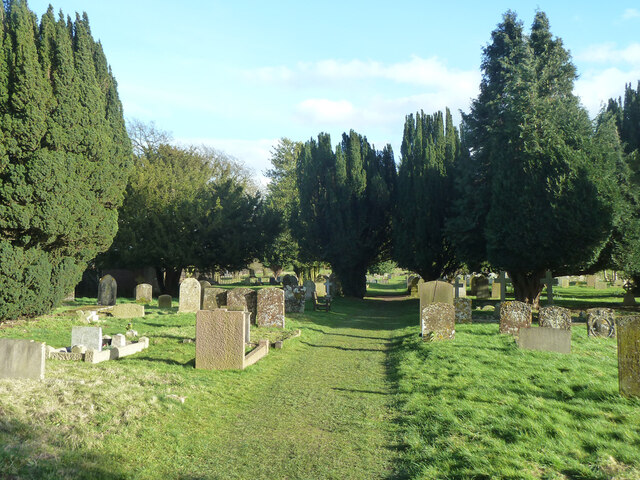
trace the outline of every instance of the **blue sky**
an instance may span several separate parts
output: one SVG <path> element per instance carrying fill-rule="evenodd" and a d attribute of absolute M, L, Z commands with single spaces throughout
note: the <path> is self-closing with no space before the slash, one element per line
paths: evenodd
<path fill-rule="evenodd" d="M 303 141 L 322 132 L 330 132 L 334 145 L 342 132 L 353 128 L 379 147 L 390 142 L 398 156 L 405 115 L 420 110 L 430 113 L 448 106 L 459 120 L 458 110 L 467 111 L 471 99 L 477 96 L 482 49 L 506 10 L 515 10 L 528 31 L 537 8 L 547 12 L 553 34 L 562 38 L 572 55 L 580 76 L 575 89 L 592 116 L 609 97 L 622 95 L 625 83 L 640 81 L 640 5 L 630 1 L 554 1 L 536 2 L 470 1 L 442 2 L 397 0 L 393 2 L 332 0 L 320 2 L 280 1 L 148 0 L 59 0 L 52 5 L 66 14 L 87 11 L 94 37 L 101 41 L 117 82 L 126 117 L 155 123 L 157 127 L 170 132 L 178 143 L 208 144 L 240 159 L 259 176 L 269 165 L 269 151 L 281 136 Z M 40 16 L 45 12 L 50 1 L 29 0 L 30 8 Z"/>

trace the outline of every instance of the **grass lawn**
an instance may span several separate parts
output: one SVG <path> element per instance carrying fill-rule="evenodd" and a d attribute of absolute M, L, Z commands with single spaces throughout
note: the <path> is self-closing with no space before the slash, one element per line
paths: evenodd
<path fill-rule="evenodd" d="M 266 358 L 244 371 L 213 372 L 194 369 L 195 345 L 181 342 L 195 335 L 195 315 L 148 308 L 146 317 L 131 321 L 136 331 L 151 338 L 151 348 L 133 356 L 96 365 L 48 360 L 45 382 L 0 379 L 0 478 L 211 479 L 364 479 L 387 478 L 454 479 L 640 479 L 640 400 L 618 396 L 616 343 L 614 339 L 588 339 L 585 325 L 574 325 L 572 355 L 518 350 L 511 337 L 499 335 L 497 322 L 457 326 L 455 341 L 426 344 L 418 338 L 418 299 L 388 299 L 403 293 L 402 279 L 388 285 L 372 284 L 369 298 L 362 300 L 335 299 L 330 313 L 314 312 L 287 315 L 287 330 L 302 329 L 302 336 L 286 340 L 284 350 L 272 350 Z M 37 320 L 0 325 L 0 336 L 31 339 L 67 346 L 76 317 L 62 309 Z M 556 292 L 573 308 L 620 304 L 617 293 L 576 287 Z M 129 320 L 110 319 L 102 328 L 108 334 L 123 332 Z M 489 320 L 491 312 L 474 311 L 474 315 Z M 255 336 L 278 335 L 264 329 Z"/>

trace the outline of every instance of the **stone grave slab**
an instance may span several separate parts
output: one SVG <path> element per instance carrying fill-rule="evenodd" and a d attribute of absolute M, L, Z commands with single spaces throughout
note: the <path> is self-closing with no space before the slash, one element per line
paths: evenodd
<path fill-rule="evenodd" d="M 546 351 L 566 354 L 571 353 L 571 331 L 563 328 L 538 327 L 536 328 L 524 328 L 520 330 L 517 341 L 519 348 L 531 350 Z"/>
<path fill-rule="evenodd" d="M 454 295 L 454 286 L 448 283 L 441 281 L 432 281 L 419 284 L 420 311 L 422 312 L 423 309 L 426 305 L 434 303 L 445 303 L 453 305 Z"/>
<path fill-rule="evenodd" d="M 180 284 L 179 299 L 179 313 L 191 313 L 196 312 L 200 309 L 201 299 L 201 284 L 194 278 L 187 278 Z"/>
<path fill-rule="evenodd" d="M 110 275 L 105 275 L 100 279 L 98 287 L 98 291 L 97 302 L 98 305 L 107 306 L 115 305 L 117 296 L 117 284 L 115 279 Z"/>
<path fill-rule="evenodd" d="M 455 307 L 448 303 L 429 303 L 422 310 L 421 318 L 423 335 L 422 337 L 423 341 L 430 341 L 449 340 L 455 338 Z"/>
<path fill-rule="evenodd" d="M 538 318 L 539 316 L 539 326 L 544 327 L 571 330 L 571 314 L 569 310 L 565 308 L 556 306 L 546 306 L 540 308 Z"/>
<path fill-rule="evenodd" d="M 521 329 L 531 327 L 532 319 L 532 309 L 531 305 L 523 302 L 515 301 L 507 301 L 501 303 L 500 310 L 500 319 L 499 332 L 502 334 L 508 334 L 518 336 Z"/>
<path fill-rule="evenodd" d="M 41 342 L 36 342 L 25 339 L 16 339 L 0 338 L 0 378 L 21 378 L 41 380 L 44 379 L 46 353 L 45 344 Z"/>
<path fill-rule="evenodd" d="M 593 337 L 615 337 L 615 313 L 613 309 L 605 308 L 593 308 L 586 311 L 587 317 L 587 322 L 588 336 Z"/>
<path fill-rule="evenodd" d="M 126 304 L 119 304 L 112 307 L 108 312 L 111 315 L 116 318 L 125 318 L 123 319 L 133 318 L 144 317 L 145 313 L 145 309 L 144 305 L 142 305 L 131 303 Z"/>
<path fill-rule="evenodd" d="M 257 291 L 257 320 L 256 322 L 258 326 L 276 327 L 285 328 L 285 303 L 284 290 L 277 288 L 266 288 Z"/>
<path fill-rule="evenodd" d="M 202 299 L 203 297 L 202 308 L 204 310 L 211 310 L 219 308 L 223 308 L 227 303 L 227 290 L 225 289 L 214 287 L 206 287 L 203 294 Z"/>
<path fill-rule="evenodd" d="M 472 324 L 472 300 L 469 298 L 454 298 L 455 316 L 455 324 Z"/>
<path fill-rule="evenodd" d="M 617 324 L 618 362 L 619 386 L 619 390 L 621 395 L 629 397 L 640 397 L 640 316 L 634 315 L 618 319 Z"/>
<path fill-rule="evenodd" d="M 480 276 L 475 278 L 475 294 L 478 299 L 490 299 L 489 282 L 488 277 Z"/>
<path fill-rule="evenodd" d="M 102 350 L 102 327 L 91 327 L 73 326 L 72 329 L 71 346 L 82 345 L 89 349 L 100 351 Z"/>
<path fill-rule="evenodd" d="M 153 295 L 152 294 L 152 285 L 147 283 L 143 283 L 136 286 L 135 291 L 135 298 L 136 302 L 144 304 L 150 304 L 152 300 Z"/>

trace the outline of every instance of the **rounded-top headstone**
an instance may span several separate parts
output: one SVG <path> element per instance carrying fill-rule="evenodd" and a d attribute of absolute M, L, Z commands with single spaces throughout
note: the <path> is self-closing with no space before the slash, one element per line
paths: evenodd
<path fill-rule="evenodd" d="M 97 304 L 105 306 L 111 306 L 116 304 L 117 292 L 117 285 L 116 281 L 112 276 L 107 274 L 101 278 L 99 282 L 98 289 Z"/>
<path fill-rule="evenodd" d="M 200 311 L 201 297 L 201 284 L 194 278 L 187 278 L 180 284 L 179 301 L 179 313 L 196 312 Z"/>
<path fill-rule="evenodd" d="M 314 293 L 316 293 L 316 283 L 311 280 L 306 280 L 303 284 L 303 285 L 306 289 L 306 300 L 311 300 L 313 296 Z"/>
<path fill-rule="evenodd" d="M 161 308 L 165 309 L 173 307 L 172 306 L 172 299 L 171 295 L 160 295 L 158 298 L 158 307 Z"/>
<path fill-rule="evenodd" d="M 282 283 L 283 287 L 290 286 L 298 286 L 299 284 L 298 278 L 294 275 L 286 274 L 282 279 Z"/>
<path fill-rule="evenodd" d="M 152 299 L 152 285 L 147 283 L 143 283 L 136 286 L 135 291 L 135 296 L 136 302 L 141 303 L 147 304 L 151 303 Z"/>

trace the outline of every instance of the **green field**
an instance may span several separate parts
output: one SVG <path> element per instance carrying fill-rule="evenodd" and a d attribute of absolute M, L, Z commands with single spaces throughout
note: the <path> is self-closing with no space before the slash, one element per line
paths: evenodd
<path fill-rule="evenodd" d="M 244 371 L 213 372 L 194 369 L 195 345 L 182 341 L 195 335 L 195 314 L 165 313 L 152 306 L 144 318 L 132 320 L 136 331 L 151 338 L 150 348 L 134 356 L 95 365 L 48 360 L 44 382 L 0 379 L 0 478 L 211 479 L 360 479 L 391 478 L 456 479 L 640 479 L 640 400 L 618 396 L 616 344 L 614 339 L 588 339 L 584 324 L 574 325 L 571 355 L 518 350 L 511 337 L 499 335 L 497 322 L 457 326 L 455 341 L 425 344 L 418 338 L 417 299 L 384 298 L 402 294 L 402 279 L 391 285 L 373 285 L 366 300 L 335 299 L 332 311 L 287 315 L 287 329 L 302 329 L 302 337 L 287 339 L 283 350 L 272 350 L 266 358 Z M 0 326 L 0 337 L 31 338 L 57 346 L 68 344 L 75 317 L 62 308 L 47 317 Z M 572 308 L 619 304 L 621 296 L 613 289 L 601 292 L 575 287 L 557 291 Z M 110 319 L 103 327 L 105 334 L 123 332 L 129 320 Z M 493 312 L 473 312 L 489 322 Z M 278 333 L 261 330 L 255 337 Z"/>

